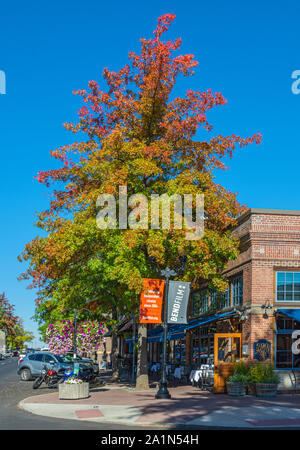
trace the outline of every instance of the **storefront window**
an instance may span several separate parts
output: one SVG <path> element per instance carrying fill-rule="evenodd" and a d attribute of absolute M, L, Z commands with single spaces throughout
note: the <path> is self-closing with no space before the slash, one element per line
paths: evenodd
<path fill-rule="evenodd" d="M 199 365 L 200 357 L 199 359 L 200 353 L 200 347 L 199 334 L 199 330 L 197 327 L 192 333 L 192 365 L 198 367 Z"/>
<path fill-rule="evenodd" d="M 289 272 L 276 272 L 276 301 L 282 302 L 286 301 L 287 302 L 294 302 L 292 301 L 299 302 L 300 300 L 300 272 L 293 272 L 287 271 Z"/>
<path fill-rule="evenodd" d="M 292 353 L 292 334 L 294 330 L 300 330 L 300 322 L 291 319 L 285 316 L 278 316 L 276 319 L 276 365 L 275 363 L 277 369 L 287 369 L 300 368 L 300 355 L 296 355 Z"/>
<path fill-rule="evenodd" d="M 174 359 L 175 363 L 179 364 L 180 363 L 185 363 L 186 356 L 185 345 L 185 340 L 182 339 L 180 340 L 175 341 L 174 352 Z"/>

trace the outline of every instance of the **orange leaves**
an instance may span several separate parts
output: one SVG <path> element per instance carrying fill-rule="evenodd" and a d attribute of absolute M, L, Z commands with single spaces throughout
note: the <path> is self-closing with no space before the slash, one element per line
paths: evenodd
<path fill-rule="evenodd" d="M 73 93 L 81 97 L 82 104 L 78 112 L 78 124 L 65 123 L 66 130 L 85 135 L 83 140 L 54 150 L 51 155 L 62 162 L 62 168 L 38 173 L 38 180 L 47 185 L 62 182 L 62 190 L 54 190 L 49 209 L 39 216 L 38 226 L 50 233 L 47 239 L 34 241 L 27 246 L 23 255 L 31 264 L 27 273 L 39 287 L 55 286 L 56 281 L 75 266 L 79 269 L 92 257 L 99 260 L 99 254 L 106 261 L 107 254 L 112 255 L 108 265 L 114 274 L 113 279 L 136 289 L 142 277 L 148 271 L 144 248 L 162 264 L 175 261 L 179 254 L 189 254 L 189 268 L 185 276 L 194 279 L 204 276 L 213 277 L 220 269 L 220 264 L 235 256 L 236 244 L 225 234 L 235 225 L 237 216 L 244 210 L 237 200 L 236 195 L 215 183 L 212 173 L 214 169 L 226 169 L 223 160 L 226 156 L 232 156 L 234 149 L 262 141 L 260 133 L 244 138 L 232 134 L 228 136 L 216 135 L 207 140 L 195 141 L 195 135 L 199 129 L 209 132 L 213 129 L 208 117 L 212 108 L 225 105 L 226 100 L 220 92 L 188 90 L 184 98 L 178 97 L 173 93 L 178 77 L 192 75 L 197 63 L 193 54 L 179 55 L 174 53 L 180 49 L 181 39 L 163 41 L 162 37 L 176 17 L 172 13 L 160 16 L 153 38 L 142 39 L 139 53 L 129 52 L 129 63 L 118 71 L 111 71 L 105 68 L 103 72 L 106 90 L 95 81 L 89 81 L 87 90 L 81 89 Z M 135 231 L 111 230 L 100 233 L 96 226 L 96 198 L 101 193 L 118 194 L 119 186 L 128 186 L 128 195 L 141 193 L 148 198 L 153 194 L 183 194 L 188 193 L 205 195 L 205 237 L 192 243 L 185 240 L 185 229 Z"/>
<path fill-rule="evenodd" d="M 169 13 L 159 17 L 158 20 L 158 24 L 156 29 L 154 32 L 155 37 L 158 39 L 163 33 L 167 31 L 169 26 L 172 21 L 174 21 L 176 16 L 172 14 Z"/>

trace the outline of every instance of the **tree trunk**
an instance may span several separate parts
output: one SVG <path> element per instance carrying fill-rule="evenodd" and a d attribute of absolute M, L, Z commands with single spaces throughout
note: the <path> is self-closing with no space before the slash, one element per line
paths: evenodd
<path fill-rule="evenodd" d="M 111 351 L 112 357 L 112 381 L 118 381 L 119 379 L 119 367 L 118 363 L 119 357 L 118 359 L 119 354 L 118 347 L 118 340 L 116 331 L 113 331 L 112 334 L 112 347 Z"/>
<path fill-rule="evenodd" d="M 112 382 L 119 381 L 119 350 L 118 343 L 117 328 L 113 327 L 112 334 L 112 347 L 111 351 L 112 359 L 111 358 L 112 366 Z M 112 313 L 112 318 L 116 321 L 118 316 L 116 308 L 113 308 Z"/>
<path fill-rule="evenodd" d="M 137 367 L 136 390 L 145 390 L 149 389 L 148 365 L 147 348 L 147 324 L 139 324 L 138 329 L 138 348 Z"/>

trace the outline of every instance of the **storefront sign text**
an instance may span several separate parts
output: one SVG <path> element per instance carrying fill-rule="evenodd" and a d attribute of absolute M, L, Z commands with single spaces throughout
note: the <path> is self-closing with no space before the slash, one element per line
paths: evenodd
<path fill-rule="evenodd" d="M 264 339 L 260 339 L 254 343 L 254 358 L 259 360 L 260 361 L 264 361 L 270 358 L 271 354 L 271 342 Z"/>

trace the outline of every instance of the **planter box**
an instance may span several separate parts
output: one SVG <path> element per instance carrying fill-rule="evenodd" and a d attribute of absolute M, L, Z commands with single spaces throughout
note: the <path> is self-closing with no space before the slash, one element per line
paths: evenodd
<path fill-rule="evenodd" d="M 277 394 L 277 384 L 269 383 L 257 383 L 255 384 L 256 390 L 256 395 L 259 397 L 275 397 Z"/>
<path fill-rule="evenodd" d="M 59 384 L 59 399 L 80 399 L 89 397 L 89 383 L 85 382 L 81 383 L 83 384 Z"/>
<path fill-rule="evenodd" d="M 246 385 L 241 383 L 235 382 L 226 382 L 227 391 L 228 395 L 233 396 L 245 396 L 246 394 Z"/>

